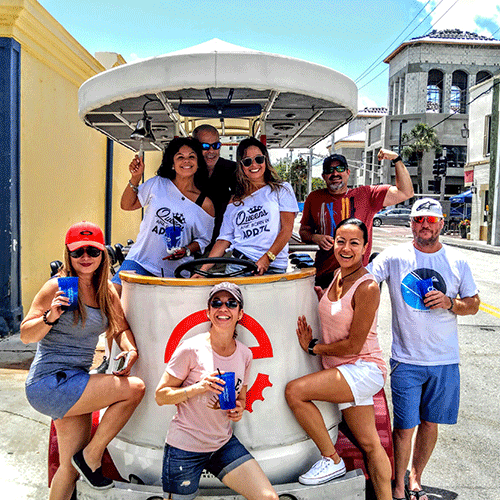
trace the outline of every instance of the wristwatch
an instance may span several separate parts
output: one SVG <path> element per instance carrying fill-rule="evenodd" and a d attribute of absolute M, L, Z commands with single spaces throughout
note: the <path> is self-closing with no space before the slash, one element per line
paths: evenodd
<path fill-rule="evenodd" d="M 318 339 L 312 339 L 309 344 L 308 347 L 308 353 L 311 355 L 316 356 L 316 355 L 313 350 L 315 345 L 318 343 Z"/>
<path fill-rule="evenodd" d="M 391 162 L 394 166 L 398 161 L 402 161 L 402 158 L 399 154 L 396 158 L 391 160 Z"/>
<path fill-rule="evenodd" d="M 271 262 L 275 261 L 276 257 L 270 250 L 266 252 L 266 254 Z"/>
<path fill-rule="evenodd" d="M 191 256 L 191 251 L 188 247 L 184 247 L 185 249 L 185 256 L 187 257 Z"/>

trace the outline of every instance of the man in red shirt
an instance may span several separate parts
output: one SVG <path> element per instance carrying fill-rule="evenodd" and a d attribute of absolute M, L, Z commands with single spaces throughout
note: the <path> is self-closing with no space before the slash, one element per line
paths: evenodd
<path fill-rule="evenodd" d="M 386 149 L 381 149 L 378 154 L 379 161 L 385 159 L 390 160 L 395 167 L 395 185 L 374 185 L 362 186 L 351 189 L 347 187 L 347 182 L 350 172 L 346 159 L 343 155 L 333 154 L 326 158 L 323 163 L 323 176 L 328 188 L 314 191 L 310 193 L 305 202 L 299 233 L 303 242 L 316 244 L 320 247 L 316 255 L 315 266 L 317 270 L 316 285 L 326 288 L 332 280 L 334 271 L 339 267 L 333 252 L 333 235 L 338 222 L 350 217 L 356 217 L 365 223 L 369 232 L 369 241 L 363 264 L 367 265 L 370 254 L 372 234 L 373 216 L 384 207 L 400 203 L 412 197 L 414 193 L 411 178 L 401 158 L 398 154 Z"/>

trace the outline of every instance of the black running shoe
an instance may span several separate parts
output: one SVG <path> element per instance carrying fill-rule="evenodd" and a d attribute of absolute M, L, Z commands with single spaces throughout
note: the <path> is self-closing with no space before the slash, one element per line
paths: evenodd
<path fill-rule="evenodd" d="M 72 457 L 71 462 L 74 467 L 80 474 L 83 480 L 92 487 L 99 490 L 111 489 L 114 485 L 113 481 L 103 476 L 102 471 L 102 467 L 100 467 L 93 472 L 89 467 L 85 461 L 83 455 L 83 450 L 81 450 Z"/>

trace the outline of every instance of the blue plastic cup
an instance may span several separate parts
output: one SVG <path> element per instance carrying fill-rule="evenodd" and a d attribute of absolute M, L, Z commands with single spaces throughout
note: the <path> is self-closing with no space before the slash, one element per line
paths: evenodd
<path fill-rule="evenodd" d="M 58 277 L 58 284 L 59 290 L 63 291 L 65 296 L 69 298 L 70 300 L 69 306 L 62 306 L 62 310 L 72 311 L 77 309 L 78 305 L 78 277 Z"/>
<path fill-rule="evenodd" d="M 433 283 L 432 278 L 428 278 L 423 280 L 417 281 L 417 287 L 418 287 L 421 298 L 424 299 L 426 294 L 431 291 L 435 289 L 433 285 Z"/>
<path fill-rule="evenodd" d="M 225 372 L 217 377 L 225 381 L 225 385 L 223 387 L 223 392 L 219 396 L 219 403 L 221 409 L 226 410 L 234 409 L 236 406 L 235 378 L 235 372 Z"/>
<path fill-rule="evenodd" d="M 174 251 L 180 247 L 180 242 L 181 238 L 182 228 L 178 226 L 171 226 L 165 228 L 165 240 L 169 251 Z"/>

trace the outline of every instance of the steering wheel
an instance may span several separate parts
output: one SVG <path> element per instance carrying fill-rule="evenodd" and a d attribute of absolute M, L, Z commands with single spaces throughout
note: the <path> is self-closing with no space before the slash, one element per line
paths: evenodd
<path fill-rule="evenodd" d="M 193 275 L 195 273 L 207 278 L 222 277 L 236 277 L 250 272 L 255 273 L 258 269 L 255 263 L 247 260 L 223 257 L 210 257 L 208 258 L 204 258 L 192 260 L 184 263 L 177 267 L 174 272 L 174 276 L 177 278 L 184 278 L 181 274 L 182 272 L 187 270 Z M 244 267 L 240 270 L 228 273 L 226 272 L 210 272 L 210 270 L 205 271 L 198 268 L 205 264 L 232 264 Z"/>

